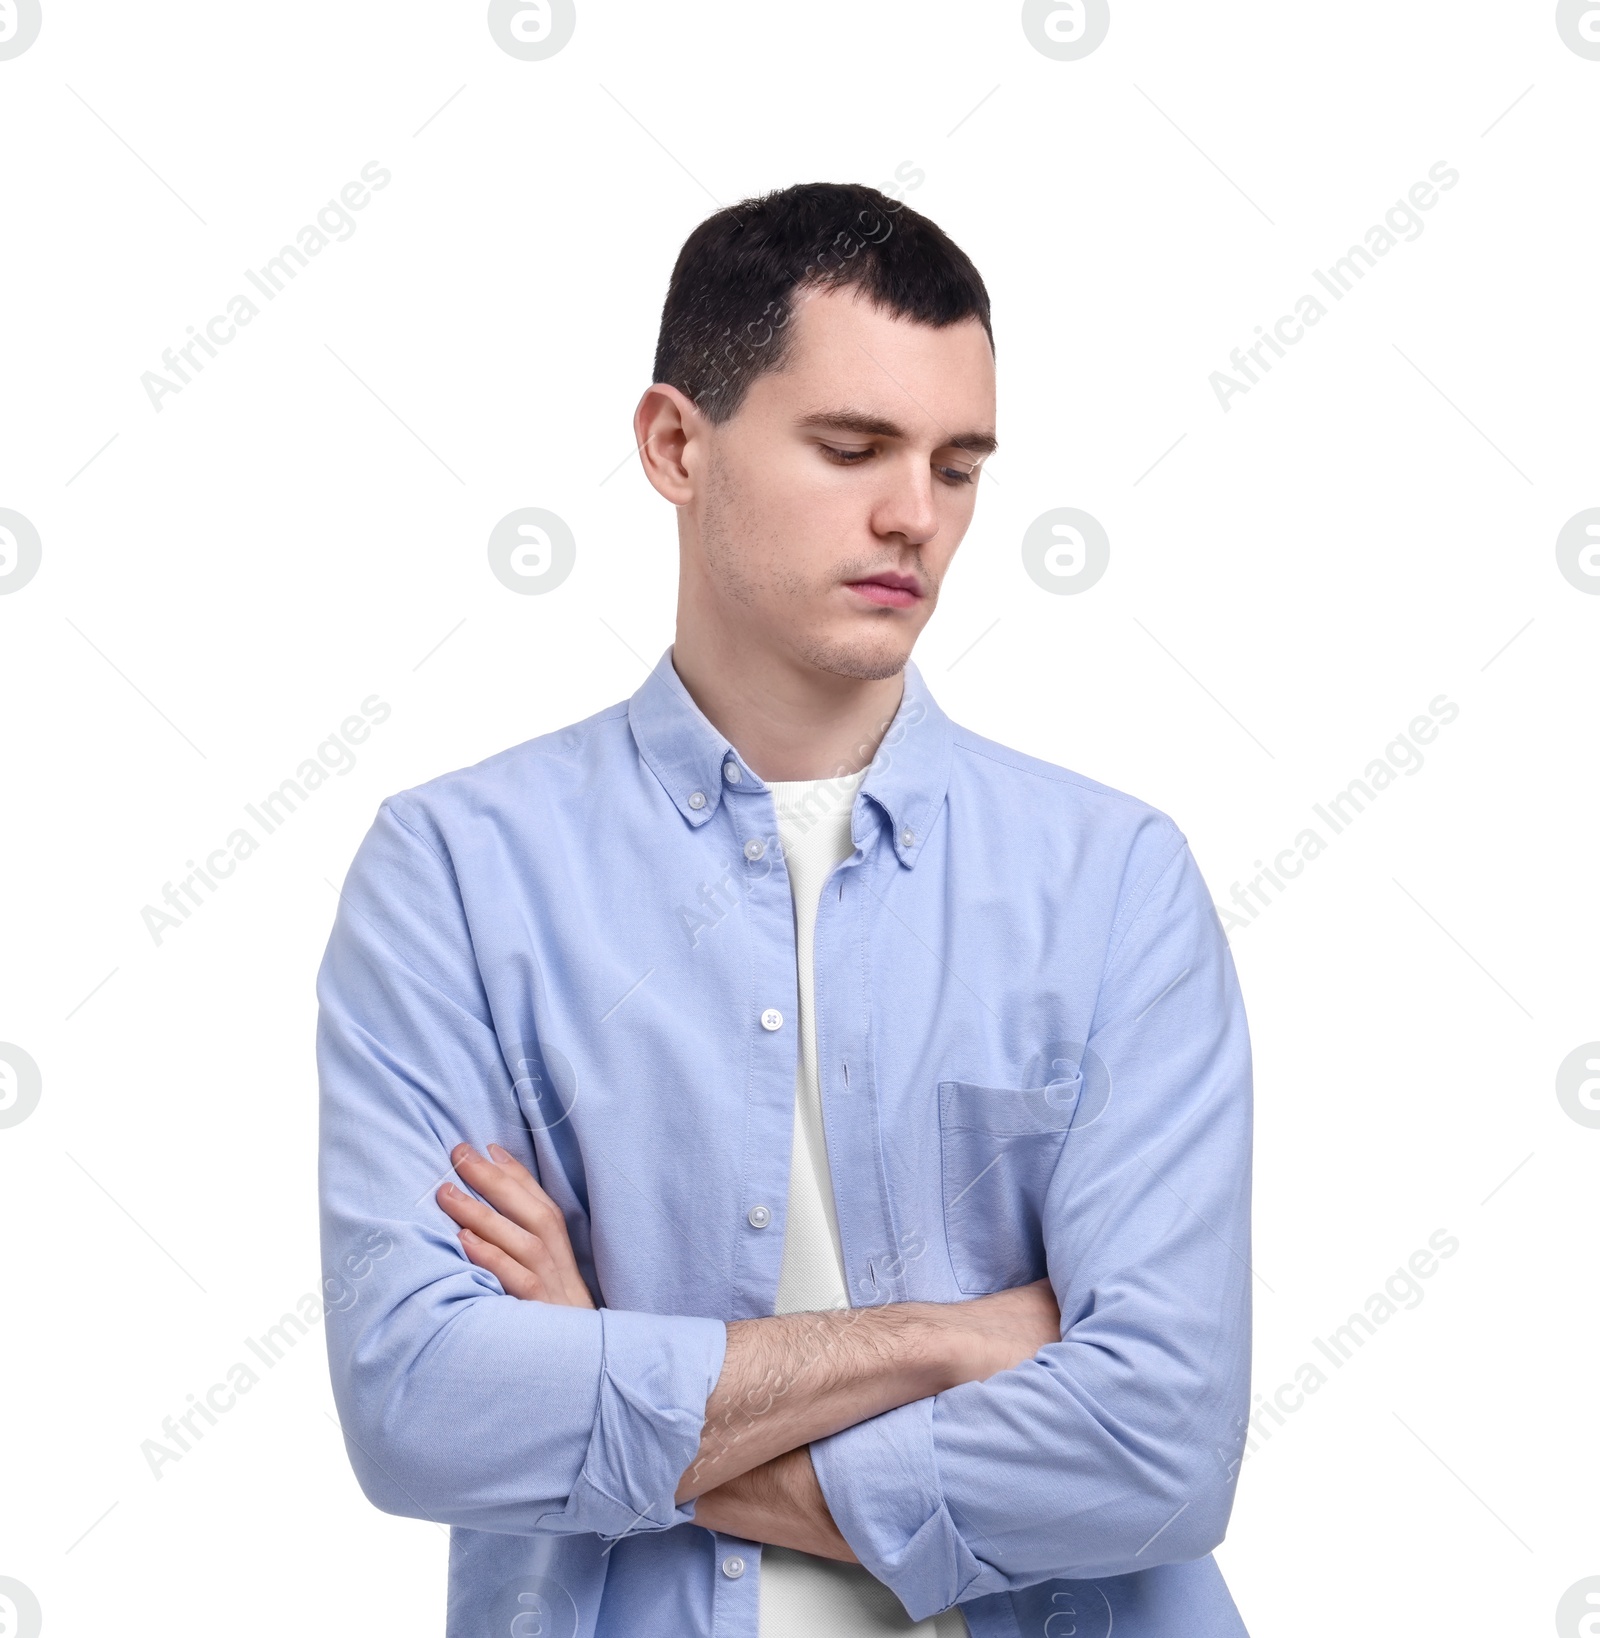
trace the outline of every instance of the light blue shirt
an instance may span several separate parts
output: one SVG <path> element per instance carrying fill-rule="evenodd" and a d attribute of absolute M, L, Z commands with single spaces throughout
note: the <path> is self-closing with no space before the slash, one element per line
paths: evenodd
<path fill-rule="evenodd" d="M 349 873 L 318 982 L 323 1250 L 333 1386 L 354 1471 L 378 1508 L 451 1524 L 449 1638 L 756 1638 L 761 1545 L 701 1528 L 672 1495 L 697 1449 L 731 1320 L 773 1314 L 782 1261 L 795 1090 L 798 1009 L 794 921 L 771 793 L 683 689 L 667 653 L 631 700 L 384 801 Z M 1249 1395 L 1251 1066 L 1246 1019 L 1230 951 L 1183 833 L 1150 805 L 953 725 L 908 665 L 903 702 L 853 805 L 854 850 L 823 888 L 814 935 L 818 1066 L 839 1230 L 852 1305 L 956 1301 L 1049 1276 L 1062 1312 L 1062 1338 L 1019 1367 L 883 1414 L 810 1446 L 832 1516 L 862 1562 L 919 1619 L 958 1602 L 975 1638 L 1236 1638 L 1245 1632 L 1216 1564 L 1242 1455 Z M 458 1142 L 499 1142 L 530 1167 L 561 1208 L 597 1311 L 516 1300 L 467 1259 L 433 1196 Z"/>

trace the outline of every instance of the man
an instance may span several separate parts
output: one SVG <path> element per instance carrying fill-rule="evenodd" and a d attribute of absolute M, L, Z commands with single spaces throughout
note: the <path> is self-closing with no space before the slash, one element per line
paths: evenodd
<path fill-rule="evenodd" d="M 448 1633 L 753 1638 L 894 1632 L 1212 1638 L 1245 1632 L 1212 1557 L 1232 1505 L 1248 1401 L 1250 1064 L 1246 1023 L 1229 950 L 1182 832 L 1148 804 L 955 727 L 908 660 L 972 514 L 981 462 L 996 446 L 989 298 L 971 262 L 934 224 L 868 188 L 809 184 L 718 212 L 691 234 L 672 273 L 652 385 L 634 416 L 645 475 L 678 513 L 680 585 L 675 642 L 630 701 L 385 801 L 353 864 L 319 980 L 324 1256 L 351 1295 L 327 1320 L 334 1388 L 355 1473 L 379 1508 L 452 1524 Z"/>

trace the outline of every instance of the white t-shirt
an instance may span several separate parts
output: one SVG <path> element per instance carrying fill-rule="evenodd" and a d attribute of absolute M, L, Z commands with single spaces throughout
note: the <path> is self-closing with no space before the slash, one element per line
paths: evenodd
<path fill-rule="evenodd" d="M 838 778 L 770 783 L 794 906 L 800 1022 L 792 1157 L 777 1313 L 847 1308 L 849 1303 L 825 1138 L 816 1054 L 814 964 L 814 932 L 820 893 L 835 867 L 854 852 L 850 815 L 864 772 Z M 967 1626 L 958 1609 L 912 1623 L 895 1595 L 864 1568 L 776 1546 L 765 1546 L 760 1559 L 759 1638 L 882 1638 L 883 1634 L 914 1635 L 918 1638 L 967 1638 Z"/>

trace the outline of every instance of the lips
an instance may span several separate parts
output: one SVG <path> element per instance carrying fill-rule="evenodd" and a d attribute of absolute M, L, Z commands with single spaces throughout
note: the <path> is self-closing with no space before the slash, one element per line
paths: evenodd
<path fill-rule="evenodd" d="M 863 580 L 845 583 L 850 590 L 877 606 L 901 608 L 909 607 L 920 601 L 922 595 L 919 583 L 913 576 L 887 572 Z"/>

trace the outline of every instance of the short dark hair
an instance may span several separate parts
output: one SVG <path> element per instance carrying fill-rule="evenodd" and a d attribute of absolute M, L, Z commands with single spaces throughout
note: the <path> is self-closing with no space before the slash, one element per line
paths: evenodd
<path fill-rule="evenodd" d="M 988 294 L 974 264 L 934 222 L 876 189 L 858 184 L 810 183 L 752 197 L 707 217 L 688 237 L 676 261 L 665 300 L 654 363 L 654 381 L 678 387 L 715 424 L 733 417 L 757 376 L 782 367 L 788 355 L 791 296 L 797 289 L 859 287 L 876 305 L 900 317 L 940 328 L 977 316 L 994 348 Z"/>

